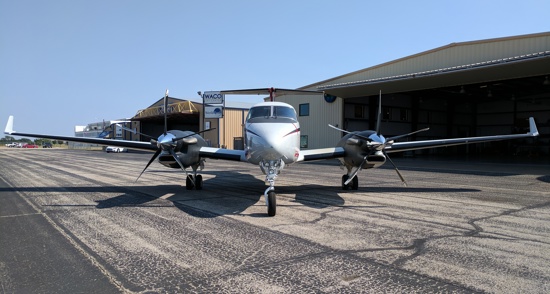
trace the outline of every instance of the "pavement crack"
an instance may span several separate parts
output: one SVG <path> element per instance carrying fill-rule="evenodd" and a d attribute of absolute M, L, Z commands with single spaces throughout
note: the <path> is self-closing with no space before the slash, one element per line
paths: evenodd
<path fill-rule="evenodd" d="M 510 215 L 524 211 L 529 210 L 547 207 L 550 207 L 550 201 L 540 203 L 527 206 L 517 209 L 511 209 L 495 214 L 483 217 L 475 218 L 468 221 L 469 226 L 470 224 L 474 229 L 466 232 L 463 236 L 470 237 L 477 236 L 484 231 L 482 227 L 475 223 L 487 220 L 504 216 Z"/>

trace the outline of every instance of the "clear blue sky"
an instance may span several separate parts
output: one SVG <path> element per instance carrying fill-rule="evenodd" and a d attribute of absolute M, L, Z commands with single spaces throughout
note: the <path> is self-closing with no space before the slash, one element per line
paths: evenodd
<path fill-rule="evenodd" d="M 295 88 L 452 43 L 550 31 L 550 1 L 511 1 L 507 0 L 491 1 L 468 0 L 464 1 L 280 1 L 210 1 L 62 0 L 58 1 L 0 0 L 0 119 L 2 131 L 9 115 L 15 115 L 15 131 L 73 136 L 74 126 L 97 121 L 130 117 L 162 97 L 167 87 L 172 97 L 198 100 L 197 91 L 266 87 Z M 244 101 L 247 97 L 228 97 L 234 101 Z M 250 102 L 258 102 L 261 97 L 249 96 Z"/>

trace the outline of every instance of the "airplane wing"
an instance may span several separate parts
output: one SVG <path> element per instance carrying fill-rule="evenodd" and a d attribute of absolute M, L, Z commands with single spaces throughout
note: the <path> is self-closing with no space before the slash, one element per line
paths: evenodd
<path fill-rule="evenodd" d="M 319 149 L 301 150 L 297 161 L 307 161 L 327 159 L 332 159 L 336 158 L 343 157 L 345 153 L 343 147 L 336 147 L 332 148 L 323 148 Z"/>
<path fill-rule="evenodd" d="M 250 94 L 255 95 L 269 95 L 270 93 L 274 93 L 278 96 L 288 94 L 298 94 L 319 95 L 324 93 L 320 91 L 298 90 L 291 89 L 271 88 L 259 88 L 257 89 L 252 89 L 232 90 L 228 90 L 220 91 L 221 94 L 227 94 L 246 95 Z"/>
<path fill-rule="evenodd" d="M 26 137 L 43 138 L 58 140 L 87 143 L 103 145 L 108 146 L 117 146 L 145 150 L 150 150 L 154 151 L 157 150 L 157 146 L 152 144 L 149 142 L 132 141 L 122 140 L 105 139 L 99 138 L 79 137 L 63 136 L 43 134 L 37 134 L 23 133 L 17 132 L 13 130 L 13 116 L 10 116 L 5 129 L 4 134 Z"/>
<path fill-rule="evenodd" d="M 439 147 L 443 147 L 475 143 L 513 139 L 535 137 L 539 135 L 534 119 L 529 117 L 530 132 L 524 134 L 502 135 L 461 138 L 448 139 L 402 142 L 397 142 L 390 145 L 386 146 L 385 150 L 387 153 L 408 151 L 413 150 L 432 148 Z"/>
<path fill-rule="evenodd" d="M 218 148 L 206 147 L 201 147 L 199 152 L 200 156 L 206 158 L 219 159 L 237 161 L 246 161 L 246 155 L 244 150 L 234 150 Z"/>

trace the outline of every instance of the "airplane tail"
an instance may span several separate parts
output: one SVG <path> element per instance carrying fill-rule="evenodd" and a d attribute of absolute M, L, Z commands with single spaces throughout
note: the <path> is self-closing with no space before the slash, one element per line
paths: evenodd
<path fill-rule="evenodd" d="M 8 119 L 8 121 L 6 125 L 4 133 L 7 134 L 11 134 L 15 132 L 13 129 L 13 122 L 14 118 L 13 115 L 10 115 Z"/>

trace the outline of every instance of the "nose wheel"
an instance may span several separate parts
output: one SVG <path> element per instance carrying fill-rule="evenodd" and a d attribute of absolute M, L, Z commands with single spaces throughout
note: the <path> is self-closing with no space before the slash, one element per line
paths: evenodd
<path fill-rule="evenodd" d="M 267 201 L 268 216 L 275 216 L 276 214 L 276 195 L 275 191 L 272 190 L 267 193 L 266 201 Z"/>
<path fill-rule="evenodd" d="M 268 216 L 276 216 L 276 194 L 274 190 L 275 182 L 275 178 L 276 180 L 278 174 L 284 167 L 284 162 L 281 160 L 278 161 L 261 162 L 260 166 L 262 170 L 266 175 L 266 183 L 269 183 L 269 187 L 265 190 L 264 195 L 266 201 Z"/>

